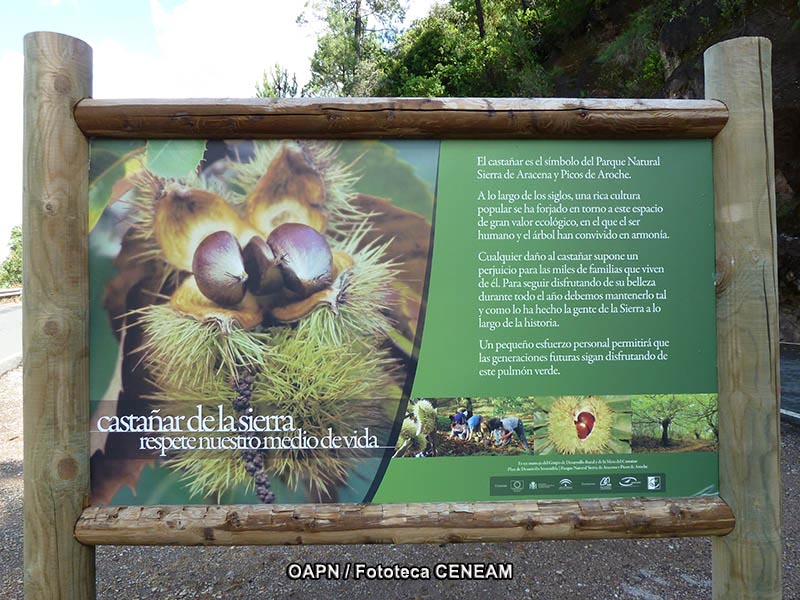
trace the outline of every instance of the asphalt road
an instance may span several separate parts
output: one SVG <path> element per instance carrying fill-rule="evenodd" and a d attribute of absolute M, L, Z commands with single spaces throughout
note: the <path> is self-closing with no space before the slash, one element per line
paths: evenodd
<path fill-rule="evenodd" d="M 12 304 L 0 305 L 0 375 L 20 365 L 22 358 L 22 304 Z"/>
<path fill-rule="evenodd" d="M 800 344 L 789 344 L 781 343 L 780 360 L 781 402 L 782 415 L 784 419 L 791 420 L 800 425 Z"/>

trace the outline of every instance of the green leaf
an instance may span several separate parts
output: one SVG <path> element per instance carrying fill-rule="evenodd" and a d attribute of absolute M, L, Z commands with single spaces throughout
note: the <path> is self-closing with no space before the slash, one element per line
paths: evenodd
<path fill-rule="evenodd" d="M 357 172 L 362 175 L 356 187 L 359 192 L 387 199 L 395 206 L 416 213 L 429 222 L 432 220 L 434 198 L 432 188 L 417 175 L 415 169 L 407 162 L 398 157 L 396 149 L 386 143 L 375 141 L 344 143 L 340 150 L 339 157 L 344 162 L 353 162 Z M 418 167 L 430 169 L 429 163 Z"/>
<path fill-rule="evenodd" d="M 147 168 L 153 173 L 161 177 L 177 179 L 182 178 L 195 172 L 204 155 L 206 147 L 206 140 L 147 140 L 146 159 Z"/>
<path fill-rule="evenodd" d="M 114 186 L 126 173 L 124 164 L 134 156 L 141 153 L 144 149 L 140 140 L 93 140 L 91 143 L 89 177 L 89 231 L 92 231 L 103 212 L 110 202 Z"/>

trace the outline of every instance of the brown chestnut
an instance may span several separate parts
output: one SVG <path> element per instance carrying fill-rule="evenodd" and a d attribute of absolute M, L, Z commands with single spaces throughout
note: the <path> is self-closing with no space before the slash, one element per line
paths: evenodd
<path fill-rule="evenodd" d="M 283 285 L 283 278 L 274 253 L 264 239 L 259 236 L 253 236 L 243 249 L 244 268 L 248 276 L 247 289 L 257 295 L 264 295 L 279 290 Z"/>
<path fill-rule="evenodd" d="M 274 254 L 281 271 L 287 288 L 304 298 L 330 286 L 333 280 L 333 262 L 331 250 L 323 235 L 310 226 L 299 223 L 283 223 L 274 229 L 266 240 Z"/>
<path fill-rule="evenodd" d="M 199 290 L 210 300 L 223 307 L 234 306 L 241 302 L 246 292 L 245 288 L 248 277 L 244 267 L 242 251 L 237 239 L 233 234 L 227 231 L 218 231 L 206 237 L 202 240 L 195 251 L 192 263 L 192 268 Z"/>
<path fill-rule="evenodd" d="M 585 411 L 579 413 L 575 419 L 575 423 L 579 439 L 586 439 L 593 429 L 594 425 L 596 419 L 592 413 Z"/>

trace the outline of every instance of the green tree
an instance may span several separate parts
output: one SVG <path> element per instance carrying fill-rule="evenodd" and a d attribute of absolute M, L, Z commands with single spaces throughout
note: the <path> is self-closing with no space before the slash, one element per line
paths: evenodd
<path fill-rule="evenodd" d="M 695 422 L 695 436 L 699 438 L 708 432 L 712 435 L 715 441 L 719 441 L 718 401 L 717 394 L 698 394 L 693 396 L 694 400 L 692 407 Z"/>
<path fill-rule="evenodd" d="M 551 91 L 552 85 L 541 63 L 541 43 L 538 11 L 528 3 L 517 0 L 452 0 L 449 4 L 435 6 L 427 17 L 417 21 L 399 37 L 383 68 L 385 75 L 376 90 L 379 95 L 421 96 L 524 96 L 545 95 Z"/>
<path fill-rule="evenodd" d="M 19 287 L 22 283 L 22 227 L 18 225 L 12 228 L 10 236 L 9 247 L 9 254 L 0 266 L 0 287 Z"/>
<path fill-rule="evenodd" d="M 709 432 L 718 440 L 717 409 L 716 395 L 710 394 L 672 394 L 670 395 L 645 395 L 633 400 L 633 412 L 634 434 L 651 437 L 654 432 L 659 432 L 662 447 L 668 447 L 672 437 L 708 437 Z"/>
<path fill-rule="evenodd" d="M 288 70 L 275 63 L 269 71 L 264 71 L 261 82 L 256 84 L 256 96 L 260 98 L 276 98 L 293 97 L 297 96 L 298 90 L 296 75 L 293 73 L 290 82 Z"/>
<path fill-rule="evenodd" d="M 416 23 L 406 32 L 400 36 L 390 58 L 386 61 L 384 78 L 378 87 L 379 95 L 404 96 L 476 95 L 469 91 L 480 85 L 481 73 L 481 50 L 478 35 L 465 32 L 470 27 L 468 15 L 449 5 L 435 6 L 429 15 Z"/>
<path fill-rule="evenodd" d="M 644 396 L 633 404 L 633 422 L 637 425 L 637 429 L 642 427 L 651 428 L 655 427 L 661 429 L 661 445 L 665 447 L 669 446 L 670 438 L 670 427 L 679 419 L 686 408 L 680 396 L 674 395 L 650 395 Z"/>
<path fill-rule="evenodd" d="M 317 48 L 311 60 L 311 80 L 303 90 L 304 94 L 315 96 L 370 96 L 380 78 L 380 66 L 386 47 L 393 42 L 405 12 L 398 0 L 321 0 L 310 5 L 311 12 L 324 23 L 324 31 L 317 39 Z"/>

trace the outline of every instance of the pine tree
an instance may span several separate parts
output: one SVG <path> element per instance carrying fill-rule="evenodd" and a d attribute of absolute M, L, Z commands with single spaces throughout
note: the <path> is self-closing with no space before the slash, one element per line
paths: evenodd
<path fill-rule="evenodd" d="M 399 0 L 323 0 L 312 5 L 312 12 L 325 24 L 325 29 L 317 41 L 317 48 L 311 60 L 311 81 L 303 90 L 304 95 L 321 96 L 369 96 L 378 83 L 381 73 L 380 64 L 385 52 L 385 47 L 393 42 L 405 13 Z"/>
<path fill-rule="evenodd" d="M 290 82 L 288 70 L 276 63 L 272 67 L 270 71 L 264 71 L 261 82 L 256 84 L 256 96 L 260 98 L 283 98 L 296 97 L 298 93 L 297 75 L 293 72 Z"/>

